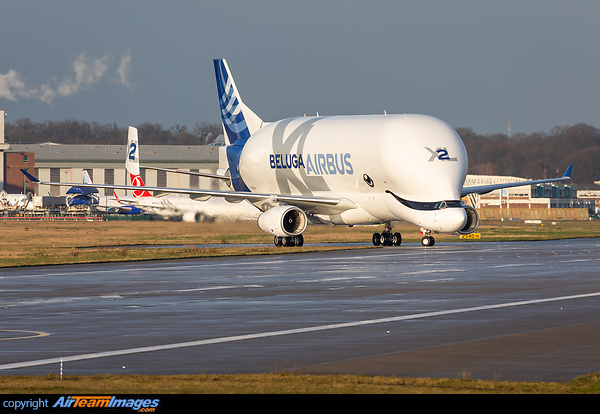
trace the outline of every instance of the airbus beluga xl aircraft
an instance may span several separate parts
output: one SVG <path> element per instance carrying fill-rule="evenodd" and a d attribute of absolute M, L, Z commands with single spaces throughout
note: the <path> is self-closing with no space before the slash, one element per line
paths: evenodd
<path fill-rule="evenodd" d="M 432 234 L 436 232 L 460 234 L 472 233 L 480 222 L 476 210 L 460 201 L 462 197 L 471 193 L 484 194 L 496 189 L 550 182 L 570 180 L 571 165 L 560 178 L 470 187 L 464 187 L 468 162 L 464 144 L 453 128 L 443 121 L 430 116 L 417 114 L 313 117 L 290 118 L 270 123 L 265 122 L 244 104 L 225 60 L 217 58 L 214 62 L 218 94 L 226 143 L 225 150 L 228 168 L 221 176 L 230 185 L 231 191 L 146 187 L 147 191 L 191 194 L 191 198 L 224 197 L 228 200 L 249 200 L 262 211 L 258 219 L 260 229 L 274 236 L 275 245 L 300 245 L 308 222 L 348 225 L 384 224 L 383 233 L 373 233 L 373 245 L 401 245 L 401 235 L 393 231 L 392 222 L 403 220 L 419 226 L 424 234 L 421 245 L 430 246 L 435 242 Z M 97 188 L 136 189 L 130 186 L 96 185 Z M 52 185 L 74 185 L 70 183 L 43 182 Z M 32 182 L 38 180 L 27 173 Z"/>

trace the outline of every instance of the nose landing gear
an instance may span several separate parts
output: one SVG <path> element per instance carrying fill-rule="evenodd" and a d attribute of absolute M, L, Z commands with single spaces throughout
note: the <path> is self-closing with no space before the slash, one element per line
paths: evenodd
<path fill-rule="evenodd" d="M 422 246 L 429 247 L 434 245 L 435 244 L 435 240 L 433 236 L 431 236 L 431 231 L 426 229 L 421 228 L 421 233 L 424 235 L 421 241 Z"/>
<path fill-rule="evenodd" d="M 424 236 L 421 240 L 421 244 L 426 247 L 433 246 L 435 243 L 435 239 L 431 236 Z"/>

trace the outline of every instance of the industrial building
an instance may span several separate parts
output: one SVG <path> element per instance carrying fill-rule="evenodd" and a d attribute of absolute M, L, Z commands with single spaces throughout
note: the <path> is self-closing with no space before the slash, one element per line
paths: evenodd
<path fill-rule="evenodd" d="M 83 183 L 83 170 L 86 170 L 94 183 L 124 185 L 128 185 L 125 164 L 127 153 L 126 145 L 72 145 L 49 143 L 40 144 L 11 144 L 11 151 L 35 154 L 35 166 L 30 172 L 43 181 Z M 139 145 L 141 165 L 157 167 L 214 173 L 218 168 L 218 146 L 193 146 Z M 219 189 L 222 184 L 216 180 L 182 174 L 167 173 L 163 171 L 142 169 L 139 173 L 147 186 L 204 188 Z M 36 184 L 35 193 L 56 196 L 64 196 L 69 188 Z M 101 195 L 112 194 L 112 190 L 100 189 Z M 124 191 L 117 191 L 117 195 L 124 195 Z M 24 176 L 19 172 L 22 181 Z"/>
<path fill-rule="evenodd" d="M 556 208 L 587 208 L 591 214 L 597 213 L 596 207 L 596 198 L 591 194 L 584 198 L 578 196 L 578 191 L 576 185 L 570 185 L 543 184 L 541 185 L 523 186 L 496 190 L 484 195 L 473 195 L 469 197 L 470 204 L 476 208 L 498 208 L 502 209 L 519 208 L 543 208 L 547 209 Z M 503 182 L 525 181 L 525 178 L 501 176 L 468 175 L 466 181 L 467 186 L 502 183 Z"/>
<path fill-rule="evenodd" d="M 24 168 L 42 180 L 61 182 L 83 182 L 83 170 L 87 170 L 93 182 L 100 184 L 128 185 L 125 167 L 127 145 L 72 145 L 52 143 L 12 144 L 5 143 L 4 130 L 5 112 L 0 110 L 0 191 L 16 194 L 31 192 L 38 195 L 64 196 L 70 187 L 60 187 L 35 184 L 34 188 L 19 170 Z M 198 146 L 140 145 L 140 165 L 214 173 L 218 169 L 219 145 Z M 163 171 L 141 169 L 140 174 L 147 186 L 158 186 L 225 189 L 220 181 L 196 176 L 177 174 L 168 174 Z M 112 194 L 112 190 L 100 190 L 101 195 Z M 117 191 L 117 195 L 124 195 L 123 191 Z"/>

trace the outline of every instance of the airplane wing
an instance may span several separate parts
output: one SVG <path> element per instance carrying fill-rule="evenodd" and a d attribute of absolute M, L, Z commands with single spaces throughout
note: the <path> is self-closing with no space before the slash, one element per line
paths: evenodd
<path fill-rule="evenodd" d="M 238 191 L 228 191 L 180 188 L 156 187 L 144 186 L 144 190 L 156 192 L 162 195 L 167 193 L 180 194 L 188 194 L 190 198 L 203 201 L 207 200 L 211 197 L 222 197 L 231 202 L 247 200 L 254 204 L 260 209 L 261 203 L 267 203 L 271 204 L 280 203 L 284 203 L 302 208 L 306 211 L 318 214 L 337 214 L 350 209 L 356 208 L 356 204 L 347 197 L 322 197 L 295 195 L 269 194 Z M 40 180 L 23 169 L 20 171 L 30 180 L 35 183 L 46 185 L 63 186 L 70 186 L 104 188 L 115 190 L 124 190 L 139 191 L 140 187 L 124 185 L 66 183 L 43 181 Z"/>
<path fill-rule="evenodd" d="M 170 172 L 182 174 L 192 175 L 222 180 L 227 181 L 231 181 L 231 177 L 229 176 L 214 174 L 201 172 L 197 172 L 184 170 L 171 169 L 155 167 L 147 166 L 140 166 L 140 168 L 153 170 L 160 171 Z"/>
<path fill-rule="evenodd" d="M 486 194 L 497 189 L 501 189 L 506 188 L 524 186 L 546 183 L 564 181 L 568 181 L 571 179 L 571 175 L 572 165 L 570 165 L 565 172 L 562 177 L 557 178 L 537 180 L 517 182 L 496 184 L 476 186 L 464 187 L 461 192 L 461 196 L 465 196 L 469 194 Z"/>

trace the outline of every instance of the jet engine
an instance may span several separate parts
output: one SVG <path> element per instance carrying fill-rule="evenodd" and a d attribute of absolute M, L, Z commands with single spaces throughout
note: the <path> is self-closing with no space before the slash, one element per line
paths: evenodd
<path fill-rule="evenodd" d="M 275 236 L 282 237 L 291 237 L 301 235 L 306 228 L 308 220 L 305 212 L 299 208 L 294 206 L 280 206 L 269 209 L 258 217 L 258 225 L 260 229 Z"/>
<path fill-rule="evenodd" d="M 474 232 L 477 228 L 479 224 L 479 216 L 476 210 L 472 207 L 467 205 L 463 205 L 467 216 L 467 219 L 465 225 L 459 232 L 459 234 L 468 234 Z"/>

